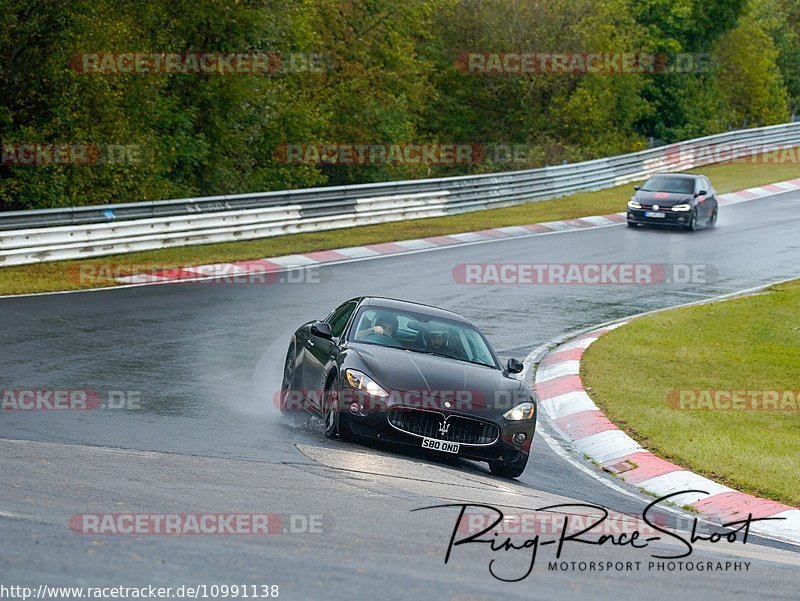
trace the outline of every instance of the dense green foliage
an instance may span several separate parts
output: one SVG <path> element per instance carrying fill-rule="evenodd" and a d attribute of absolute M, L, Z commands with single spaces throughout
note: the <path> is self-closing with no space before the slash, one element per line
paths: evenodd
<path fill-rule="evenodd" d="M 4 145 L 49 144 L 124 145 L 140 149 L 135 161 L 109 164 L 40 166 L 0 163 L 0 210 L 135 201 L 516 169 L 644 149 L 651 137 L 668 142 L 740 127 L 781 123 L 800 110 L 800 5 L 794 0 L 499 0 L 159 0 L 120 3 L 107 0 L 0 0 L 0 140 Z M 565 74 L 473 74 L 457 66 L 463 52 L 524 52 L 599 52 L 706 53 L 713 57 L 708 70 L 687 73 Z M 324 57 L 324 69 L 262 74 L 95 74 L 74 69 L 74 56 L 89 52 L 255 52 L 308 53 Z M 465 165 L 286 165 L 275 151 L 283 145 L 306 143 L 406 144 L 425 143 L 519 146 L 515 162 Z"/>

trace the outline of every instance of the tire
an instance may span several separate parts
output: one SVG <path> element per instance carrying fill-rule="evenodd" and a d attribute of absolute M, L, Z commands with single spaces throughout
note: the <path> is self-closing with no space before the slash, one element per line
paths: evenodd
<path fill-rule="evenodd" d="M 339 394 L 335 379 L 325 392 L 323 411 L 323 425 L 326 438 L 338 438 L 349 441 L 350 437 L 345 419 L 339 409 Z"/>
<path fill-rule="evenodd" d="M 528 460 L 527 455 L 522 461 L 512 462 L 490 462 L 489 465 L 491 471 L 494 475 L 506 478 L 517 478 L 522 475 L 525 470 Z"/>
<path fill-rule="evenodd" d="M 696 210 L 693 210 L 691 214 L 690 221 L 688 225 L 687 223 L 686 229 L 689 231 L 695 231 L 698 229 L 697 222 L 697 217 Z"/>
<path fill-rule="evenodd" d="M 287 398 L 294 385 L 296 350 L 293 343 L 287 352 L 287 355 L 284 367 L 283 376 L 280 393 L 279 408 L 282 414 L 286 414 L 290 412 L 287 406 Z"/>
<path fill-rule="evenodd" d="M 718 209 L 715 207 L 711 217 L 709 219 L 708 224 L 707 222 L 708 227 L 714 227 L 717 221 L 718 213 Z"/>
<path fill-rule="evenodd" d="M 636 228 L 637 226 L 637 224 L 633 222 L 629 221 L 627 221 L 627 227 L 630 228 Z"/>

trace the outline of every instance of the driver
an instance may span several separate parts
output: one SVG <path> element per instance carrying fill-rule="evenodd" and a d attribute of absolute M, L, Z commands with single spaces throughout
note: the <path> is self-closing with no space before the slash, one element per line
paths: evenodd
<path fill-rule="evenodd" d="M 377 315 L 374 321 L 374 326 L 357 331 L 357 338 L 362 338 L 367 335 L 372 334 L 383 334 L 392 337 L 397 329 L 398 322 L 396 316 L 385 312 Z"/>
<path fill-rule="evenodd" d="M 437 352 L 444 352 L 448 350 L 449 336 L 447 329 L 443 328 L 436 328 L 427 333 L 427 342 L 428 348 Z"/>
<path fill-rule="evenodd" d="M 457 342 L 457 338 L 451 337 L 450 329 L 445 326 L 434 326 L 427 332 L 426 337 L 427 348 L 436 353 L 443 354 L 455 359 L 463 360 L 467 360 L 467 356 L 460 343 Z"/>

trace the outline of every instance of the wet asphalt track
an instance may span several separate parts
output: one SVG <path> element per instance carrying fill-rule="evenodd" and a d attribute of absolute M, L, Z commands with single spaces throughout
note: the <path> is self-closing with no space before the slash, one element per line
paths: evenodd
<path fill-rule="evenodd" d="M 443 502 L 481 502 L 506 507 L 534 508 L 568 498 L 638 516 L 648 500 L 609 488 L 562 458 L 538 436 L 527 471 L 516 483 L 493 478 L 481 464 L 436 462 L 358 445 L 326 441 L 314 419 L 280 417 L 273 400 L 289 335 L 300 322 L 319 317 L 346 298 L 371 293 L 439 305 L 466 315 L 482 328 L 502 356 L 520 357 L 558 335 L 613 318 L 710 297 L 800 274 L 800 193 L 791 193 L 721 209 L 717 229 L 693 233 L 628 229 L 622 226 L 539 236 L 321 267 L 319 283 L 289 283 L 259 286 L 194 284 L 152 286 L 87 293 L 0 299 L 0 389 L 46 388 L 136 391 L 143 401 L 139 411 L 0 412 L 0 580 L 5 584 L 82 584 L 86 585 L 235 583 L 280 584 L 282 599 L 359 599 L 364 598 L 461 600 L 559 598 L 631 599 L 648 598 L 796 598 L 800 556 L 781 545 L 735 544 L 697 550 L 691 559 L 751 560 L 748 573 L 610 572 L 546 572 L 554 552 L 543 549 L 533 574 L 520 583 L 507 584 L 494 580 L 486 570 L 492 553 L 477 546 L 456 548 L 448 566 L 442 561 L 456 513 L 440 510 L 410 513 L 411 509 Z M 88 536 L 73 533 L 66 525 L 71 515 L 83 512 L 198 512 L 203 511 L 323 514 L 326 533 L 254 537 Z M 712 283 L 611 286 L 484 286 L 455 284 L 450 271 L 465 262 L 613 263 L 618 262 L 705 263 L 716 276 Z M 567 560 L 651 560 L 647 552 L 577 544 L 566 551 Z M 516 575 L 524 573 L 527 555 L 506 565 Z"/>

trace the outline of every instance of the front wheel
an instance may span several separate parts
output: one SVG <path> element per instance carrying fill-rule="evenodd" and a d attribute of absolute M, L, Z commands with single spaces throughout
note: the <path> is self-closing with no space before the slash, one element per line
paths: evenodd
<path fill-rule="evenodd" d="M 715 207 L 713 212 L 710 218 L 709 217 L 708 226 L 710 227 L 714 227 L 717 221 L 718 213 L 718 209 Z"/>
<path fill-rule="evenodd" d="M 695 231 L 698 229 L 697 222 L 697 215 L 695 210 L 693 210 L 691 214 L 690 220 L 686 228 L 689 231 Z"/>
<path fill-rule="evenodd" d="M 289 412 L 288 403 L 288 397 L 292 392 L 294 385 L 294 380 L 296 356 L 295 347 L 293 343 L 287 354 L 284 369 L 280 393 L 280 401 L 279 406 L 281 413 L 285 414 Z"/>
<path fill-rule="evenodd" d="M 491 471 L 494 475 L 506 478 L 519 478 L 525 470 L 528 460 L 527 455 L 523 460 L 514 462 L 490 462 L 489 465 Z"/>
<path fill-rule="evenodd" d="M 324 399 L 323 412 L 324 432 L 326 437 L 331 438 L 339 438 L 347 441 L 350 437 L 347 433 L 347 425 L 342 423 L 344 421 L 339 410 L 339 396 L 338 389 L 335 382 L 326 390 Z"/>

